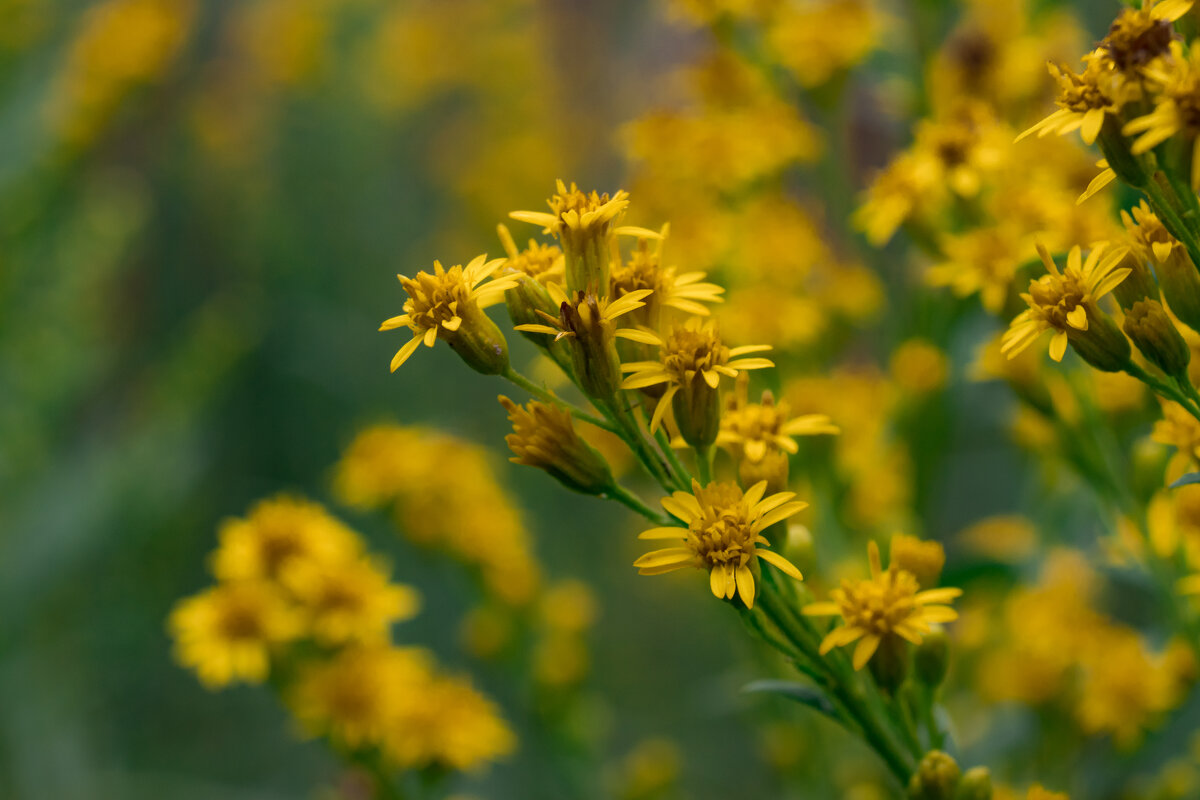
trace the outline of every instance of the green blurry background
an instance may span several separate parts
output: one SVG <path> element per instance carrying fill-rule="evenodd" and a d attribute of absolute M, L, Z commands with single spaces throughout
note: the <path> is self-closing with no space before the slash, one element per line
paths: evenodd
<path fill-rule="evenodd" d="M 329 470 L 358 427 L 377 421 L 434 424 L 493 447 L 500 463 L 506 418 L 494 399 L 500 386 L 465 370 L 448 347 L 422 351 L 394 376 L 386 368 L 402 337 L 375 332 L 380 320 L 398 313 L 404 297 L 393 275 L 500 251 L 493 227 L 512 208 L 540 208 L 558 176 L 611 191 L 625 174 L 616 133 L 623 123 L 672 96 L 664 75 L 704 45 L 669 24 L 661 8 L 632 0 L 395 2 L 381 0 L 0 0 L 0 798 L 283 798 L 312 796 L 335 781 L 339 769 L 318 743 L 302 743 L 269 693 L 248 687 L 211 694 L 171 661 L 164 621 L 175 600 L 206 585 L 205 559 L 220 521 L 272 493 L 290 489 L 329 502 Z M 687 797 L 777 796 L 750 711 L 791 720 L 806 714 L 738 693 L 757 673 L 735 616 L 685 582 L 636 579 L 634 519 L 597 500 L 568 496 L 532 470 L 500 470 L 519 498 L 550 573 L 587 579 L 601 599 L 586 725 L 614 764 L 643 738 L 667 736 L 681 744 Z M 519 755 L 465 786 L 485 797 L 554 798 L 573 796 L 550 766 L 554 747 L 528 730 L 528 708 L 511 680 L 481 671 L 462 653 L 456 630 L 470 593 L 459 570 L 398 540 L 382 518 L 355 518 L 341 510 L 426 598 L 425 610 L 399 637 L 434 647 L 445 662 L 472 671 L 522 733 Z M 983 422 L 949 459 L 967 487 L 987 486 L 996 511 L 1015 496 L 1015 480 L 990 455 L 1000 436 Z M 841 770 L 877 770 L 867 752 L 822 721 L 800 746 L 850 750 Z M 947 531 L 981 512 L 962 495 L 936 510 Z M 605 796 L 603 773 L 590 790 Z"/>

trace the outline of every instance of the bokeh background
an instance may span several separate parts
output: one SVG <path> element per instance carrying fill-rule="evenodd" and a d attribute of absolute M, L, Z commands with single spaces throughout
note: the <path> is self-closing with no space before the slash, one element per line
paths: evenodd
<path fill-rule="evenodd" d="M 421 352 L 394 376 L 386 368 L 400 340 L 375 330 L 404 300 L 393 275 L 500 251 L 493 226 L 515 208 L 541 208 L 557 177 L 654 199 L 633 222 L 656 226 L 696 198 L 652 191 L 651 133 L 630 123 L 696 102 L 679 70 L 704 60 L 714 40 L 685 13 L 689 5 L 613 0 L 0 0 L 0 797 L 21 800 L 92 798 L 312 798 L 337 781 L 339 767 L 318 743 L 303 742 L 270 693 L 245 687 L 210 694 L 172 661 L 164 620 L 177 599 L 202 587 L 219 522 L 284 489 L 326 501 L 390 558 L 397 578 L 421 588 L 426 606 L 400 638 L 432 646 L 445 662 L 473 671 L 522 736 L 517 756 L 457 785 L 489 798 L 605 797 L 638 743 L 663 738 L 675 743 L 681 797 L 787 797 L 767 762 L 838 751 L 837 770 L 813 762 L 812 797 L 837 797 L 861 775 L 879 772 L 869 753 L 828 723 L 807 719 L 803 732 L 764 744 L 762 714 L 786 726 L 807 712 L 739 692 L 759 671 L 736 618 L 685 581 L 636 578 L 636 521 L 609 503 L 568 495 L 534 472 L 505 464 L 497 384 L 465 370 L 447 347 Z M 457 630 L 473 591 L 453 565 L 396 537 L 387 519 L 339 509 L 330 491 L 331 469 L 357 429 L 388 421 L 435 426 L 491 447 L 502 480 L 515 494 L 547 572 L 586 580 L 600 599 L 589 682 L 577 721 L 595 747 L 594 777 L 578 785 L 552 768 L 555 744 L 533 734 L 527 699 L 511 676 L 474 668 Z M 910 132 L 895 108 L 922 55 L 910 40 L 877 41 L 840 89 L 844 116 L 822 116 L 821 98 L 794 98 L 811 122 L 771 134 L 811 166 L 806 177 L 777 180 L 782 196 L 807 191 L 812 230 L 844 229 L 856 195 Z M 953 380 L 925 440 L 939 456 L 923 463 L 913 507 L 928 537 L 944 540 L 978 517 L 1015 508 L 1030 496 L 1024 465 L 1003 430 L 1006 396 L 965 380 Z M 888 342 L 922 325 L 902 263 L 882 251 L 845 272 L 875 299 L 836 338 L 862 362 L 886 364 Z M 734 250 L 782 238 L 763 271 L 787 282 L 790 219 L 750 207 L 721 231 Z M 927 1 L 886 5 L 898 30 L 913 20 L 935 44 L 962 9 Z M 1115 8 L 1095 2 L 1078 9 L 1092 39 L 1100 37 Z M 832 141 L 851 168 L 836 182 L 822 171 Z M 756 157 L 736 149 L 714 155 L 714 172 Z M 806 336 L 803 306 L 785 315 Z M 952 360 L 965 364 L 976 341 L 966 341 Z M 1006 747 L 1031 723 L 1013 720 Z M 1186 734 L 1186 718 L 1162 736 Z"/>

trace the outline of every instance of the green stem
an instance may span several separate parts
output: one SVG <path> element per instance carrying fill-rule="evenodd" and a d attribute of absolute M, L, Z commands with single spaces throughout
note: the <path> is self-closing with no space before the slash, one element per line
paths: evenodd
<path fill-rule="evenodd" d="M 614 433 L 618 433 L 617 429 L 610 421 L 594 415 L 564 400 L 549 390 L 539 386 L 509 366 L 501 376 L 543 401 L 555 404 L 564 408 L 576 418 L 595 426 Z"/>
<path fill-rule="evenodd" d="M 614 431 L 626 444 L 651 475 L 665 491 L 671 492 L 678 484 L 655 447 L 647 441 L 635 419 L 629 411 L 616 397 L 608 401 L 601 401 L 601 409 L 618 424 Z"/>
<path fill-rule="evenodd" d="M 681 489 L 687 492 L 691 487 L 692 475 L 679 458 L 675 451 L 671 446 L 669 437 L 661 426 L 655 434 L 655 438 L 666 457 Z"/>
<path fill-rule="evenodd" d="M 611 497 L 642 516 L 660 526 L 669 526 L 676 523 L 667 516 L 655 511 L 630 491 L 618 484 L 613 483 L 609 493 Z"/>
<path fill-rule="evenodd" d="M 694 448 L 698 474 L 700 482 L 706 486 L 713 481 L 713 449 L 711 445 L 708 446 Z"/>
<path fill-rule="evenodd" d="M 1177 387 L 1181 382 L 1177 379 L 1173 379 L 1175 385 L 1161 381 L 1131 362 L 1125 369 L 1127 373 L 1141 381 L 1156 393 L 1165 398 L 1176 402 L 1200 421 L 1200 400 L 1194 401 L 1190 399 L 1186 391 Z M 1186 385 L 1191 386 L 1190 381 Z M 1194 394 L 1195 389 L 1191 387 Z"/>

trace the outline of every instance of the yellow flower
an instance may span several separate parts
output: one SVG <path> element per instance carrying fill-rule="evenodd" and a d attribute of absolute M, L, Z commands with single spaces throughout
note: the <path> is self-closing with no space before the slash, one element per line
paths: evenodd
<path fill-rule="evenodd" d="M 1174 57 L 1161 63 L 1158 67 L 1148 67 L 1145 72 L 1162 87 L 1156 96 L 1154 111 L 1129 121 L 1121 130 L 1126 136 L 1139 135 L 1129 149 L 1135 155 L 1146 153 L 1173 136 L 1182 132 L 1192 141 L 1192 157 L 1200 155 L 1200 97 L 1200 53 L 1193 47 L 1185 58 L 1178 43 L 1172 41 L 1171 52 Z M 1193 162 L 1191 175 L 1193 187 L 1200 185 L 1200 167 Z"/>
<path fill-rule="evenodd" d="M 800 451 L 794 437 L 826 434 L 838 434 L 841 430 L 832 423 L 828 414 L 811 414 L 791 417 L 789 404 L 785 401 L 777 402 L 770 391 L 764 391 L 760 404 L 752 404 L 747 401 L 747 382 L 743 373 L 738 376 L 737 389 L 721 417 L 721 425 L 716 444 L 726 448 L 739 460 L 744 459 L 754 463 L 760 462 L 774 449 L 791 455 Z"/>
<path fill-rule="evenodd" d="M 1060 85 L 1056 103 L 1060 108 L 1016 137 L 1019 141 L 1035 133 L 1040 137 L 1053 134 L 1064 135 L 1079 129 L 1082 140 L 1089 145 L 1095 142 L 1108 115 L 1117 116 L 1125 105 L 1141 94 L 1136 84 L 1126 80 L 1106 53 L 1097 50 L 1084 56 L 1085 70 L 1077 74 L 1064 65 L 1048 64 L 1050 71 Z"/>
<path fill-rule="evenodd" d="M 505 263 L 505 259 L 486 260 L 486 255 L 479 255 L 465 267 L 457 265 L 447 270 L 435 260 L 433 273 L 420 272 L 413 278 L 397 275 L 409 298 L 404 305 L 405 314 L 385 320 L 378 330 L 385 331 L 408 326 L 414 337 L 395 354 L 390 367 L 393 372 L 409 358 L 421 343 L 431 348 L 439 337 L 444 339 L 474 368 L 489 374 L 499 374 L 507 364 L 507 348 L 501 333 L 481 310 L 502 301 L 506 290 L 517 285 L 518 276 L 510 274 L 483 283 Z"/>
<path fill-rule="evenodd" d="M 782 556 L 768 549 L 770 543 L 761 535 L 763 530 L 807 507 L 807 503 L 793 500 L 795 493 L 783 492 L 764 497 L 766 481 L 759 482 L 744 493 L 736 484 L 714 482 L 705 487 L 693 480 L 692 493 L 677 492 L 661 501 L 663 508 L 685 524 L 687 528 L 671 527 L 652 528 L 641 533 L 638 538 L 649 540 L 680 540 L 680 545 L 644 554 L 633 563 L 642 575 L 658 575 L 690 566 L 709 571 L 711 592 L 718 598 L 732 599 L 736 593 L 748 608 L 752 608 L 756 591 L 754 557 L 761 558 L 791 577 L 801 581 L 802 576 L 798 569 Z"/>
<path fill-rule="evenodd" d="M 802 86 L 815 87 L 824 84 L 840 72 L 862 61 L 875 46 L 885 28 L 882 17 L 873 4 L 864 0 L 827 0 L 819 3 L 781 4 L 778 16 L 768 30 L 768 44 L 775 59 L 794 74 Z"/>
<path fill-rule="evenodd" d="M 916 537 L 896 532 L 890 539 L 889 564 L 895 564 L 899 569 L 912 573 L 917 579 L 921 586 L 934 586 L 937 582 L 945 562 L 944 548 L 939 542 L 919 539 Z"/>
<path fill-rule="evenodd" d="M 397 648 L 389 646 L 347 647 L 327 661 L 307 661 L 287 694 L 289 707 L 304 731 L 314 736 L 329 736 L 338 743 L 353 748 L 376 745 L 382 742 L 399 711 L 411 696 L 420 692 L 431 682 L 434 668 L 433 659 L 426 651 L 416 648 Z"/>
<path fill-rule="evenodd" d="M 219 545 L 212 557 L 212 571 L 220 581 L 255 579 L 277 579 L 293 561 L 311 561 L 317 563 L 331 563 L 354 557 L 361 550 L 361 541 L 358 536 L 318 504 L 301 499 L 282 496 L 258 502 L 244 519 L 233 519 L 224 523 L 219 532 Z"/>
<path fill-rule="evenodd" d="M 1193 4 L 1193 0 L 1166 0 L 1157 3 L 1153 0 L 1145 0 L 1140 9 L 1128 8 L 1123 9 L 1100 44 L 1118 70 L 1132 72 L 1151 63 L 1156 59 L 1166 54 L 1174 37 L 1174 32 L 1171 23 L 1186 14 Z"/>
<path fill-rule="evenodd" d="M 1082 263 L 1081 250 L 1077 245 L 1069 251 L 1066 268 L 1061 272 L 1044 247 L 1038 244 L 1038 252 L 1050 273 L 1030 283 L 1030 293 L 1021 295 L 1030 307 L 1014 319 L 1004 337 L 1002 352 L 1011 359 L 1032 344 L 1044 331 L 1052 330 L 1056 332 L 1050 346 L 1050 356 L 1060 362 L 1065 353 L 1069 338 L 1078 344 L 1087 342 L 1085 335 L 1094 323 L 1100 323 L 1095 332 L 1107 337 L 1106 327 L 1111 326 L 1128 352 L 1128 343 L 1109 317 L 1097 307 L 1096 301 L 1109 292 L 1132 271 L 1128 268 L 1117 268 L 1123 252 L 1118 250 L 1103 258 L 1105 247 L 1101 245 L 1093 247 L 1086 261 Z M 1099 339 L 1101 345 L 1112 345 L 1111 338 Z"/>
<path fill-rule="evenodd" d="M 753 345 L 729 348 L 722 343 L 715 323 L 692 317 L 682 325 L 673 325 L 665 338 L 653 337 L 660 348 L 659 360 L 626 363 L 621 366 L 621 371 L 630 373 L 621 384 L 622 389 L 638 389 L 666 383 L 667 389 L 659 400 L 651 421 L 651 431 L 656 431 L 666 411 L 678 393 L 683 401 L 676 410 L 676 419 L 683 427 L 688 421 L 680 417 L 709 421 L 705 403 L 710 400 L 712 407 L 711 421 L 715 422 L 720 410 L 715 403 L 715 394 L 722 376 L 737 377 L 739 370 L 759 369 L 774 366 L 773 362 L 764 358 L 746 358 L 749 354 L 772 349 L 767 345 Z"/>
<path fill-rule="evenodd" d="M 282 582 L 308 620 L 308 630 L 320 644 L 340 644 L 352 641 L 374 642 L 387 640 L 392 623 L 416 616 L 420 601 L 418 593 L 410 587 L 390 583 L 387 574 L 369 558 L 359 558 L 350 560 L 318 563 L 309 561 L 292 562 L 282 573 Z"/>
<path fill-rule="evenodd" d="M 557 237 L 564 253 L 567 288 L 572 291 L 590 291 L 604 298 L 609 290 L 609 268 L 611 256 L 610 238 L 614 235 L 623 234 L 658 238 L 658 233 L 640 228 L 615 226 L 629 204 L 629 194 L 619 190 L 613 195 L 581 192 L 574 182 L 568 188 L 562 180 L 557 180 L 557 193 L 547 201 L 551 212 L 511 211 L 511 218 L 542 226 L 543 232 Z"/>
<path fill-rule="evenodd" d="M 1001 224 L 992 226 L 974 228 L 963 233 L 944 237 L 940 246 L 947 260 L 929 268 L 926 273 L 927 282 L 934 286 L 948 286 L 956 296 L 965 297 L 978 293 L 985 309 L 992 313 L 1000 313 L 1007 298 L 1018 267 L 1026 260 L 1024 254 L 1028 252 L 1029 238 L 1014 225 Z"/>
<path fill-rule="evenodd" d="M 703 303 L 720 303 L 725 289 L 717 284 L 703 281 L 705 272 L 693 271 L 680 274 L 675 267 L 665 267 L 662 263 L 662 245 L 668 235 L 668 227 L 664 225 L 654 250 L 650 250 L 648 239 L 640 238 L 628 261 L 614 265 L 611 276 L 612 297 L 619 298 L 635 291 L 648 290 L 653 292 L 645 297 L 645 305 L 635 311 L 634 321 L 640 326 L 654 330 L 659 329 L 662 309 L 668 307 L 696 315 L 706 316 L 711 312 Z"/>
<path fill-rule="evenodd" d="M 854 225 L 864 233 L 872 245 L 881 246 L 887 242 L 901 225 L 928 207 L 937 207 L 937 194 L 944 189 L 933 182 L 935 178 L 923 164 L 923 160 L 910 153 L 905 153 L 891 162 L 873 181 L 867 190 L 864 200 L 853 216 Z"/>
<path fill-rule="evenodd" d="M 886 571 L 882 569 L 878 546 L 873 541 L 868 544 L 871 578 L 855 581 L 843 580 L 841 587 L 830 592 L 831 601 L 810 604 L 804 607 L 803 614 L 813 616 L 840 616 L 844 624 L 833 629 L 823 640 L 819 650 L 822 655 L 837 647 L 858 642 L 853 655 L 854 669 L 860 669 L 866 665 L 885 637 L 899 637 L 918 645 L 924 634 L 929 633 L 933 624 L 948 622 L 957 618 L 957 612 L 945 604 L 962 594 L 958 588 L 941 588 L 921 591 L 916 576 L 892 562 Z"/>
<path fill-rule="evenodd" d="M 899 388 L 913 395 L 923 395 L 938 391 L 945 386 L 949 370 L 947 355 L 934 344 L 925 339 L 915 338 L 901 343 L 892 354 L 889 366 L 894 380 Z"/>
<path fill-rule="evenodd" d="M 271 650 L 297 637 L 301 629 L 301 622 L 278 589 L 268 583 L 259 581 L 238 581 L 217 586 L 179 602 L 170 615 L 168 626 L 175 640 L 174 655 L 180 664 L 195 670 L 200 681 L 211 690 L 238 680 L 259 684 L 268 676 Z"/>
<path fill-rule="evenodd" d="M 507 227 L 501 223 L 497 229 L 502 245 L 508 257 L 503 263 L 502 268 L 503 272 L 529 276 L 540 283 L 545 284 L 558 281 L 562 278 L 565 268 L 564 256 L 561 249 L 555 246 L 540 243 L 533 239 L 529 240 L 528 247 L 522 251 L 518 249 Z"/>
<path fill-rule="evenodd" d="M 613 476 L 608 464 L 600 453 L 583 440 L 576 429 L 571 413 L 558 405 L 531 401 L 524 407 L 503 396 L 499 396 L 499 402 L 507 410 L 514 432 L 506 436 L 506 443 L 515 455 L 509 461 L 542 469 L 570 489 L 587 494 L 602 494 L 613 487 Z"/>
<path fill-rule="evenodd" d="M 940 117 L 922 121 L 917 128 L 911 154 L 915 158 L 918 171 L 925 174 L 921 181 L 928 184 L 945 185 L 960 197 L 973 198 L 979 194 L 987 176 L 993 174 L 1003 163 L 1007 149 L 1005 141 L 1010 134 L 999 126 L 991 109 L 985 104 L 977 102 L 962 102 Z"/>
<path fill-rule="evenodd" d="M 1163 418 L 1155 423 L 1151 435 L 1153 441 L 1175 448 L 1176 452 L 1169 463 L 1166 472 L 1167 481 L 1175 481 L 1195 465 L 1200 457 L 1200 423 L 1186 409 L 1174 402 L 1162 402 Z"/>
<path fill-rule="evenodd" d="M 440 767 L 461 770 L 475 769 L 509 754 L 516 748 L 516 737 L 500 715 L 494 703 L 474 689 L 466 679 L 444 676 L 436 676 L 406 697 L 399 712 L 389 725 L 382 747 L 385 757 L 402 768 Z"/>

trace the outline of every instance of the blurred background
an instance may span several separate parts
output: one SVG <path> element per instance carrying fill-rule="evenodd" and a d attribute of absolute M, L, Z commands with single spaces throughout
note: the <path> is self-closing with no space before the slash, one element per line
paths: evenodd
<path fill-rule="evenodd" d="M 219 521 L 280 490 L 324 500 L 390 558 L 396 578 L 421 588 L 425 610 L 398 634 L 472 674 L 498 701 L 522 739 L 514 758 L 453 786 L 487 798 L 583 797 L 549 766 L 555 743 L 538 739 L 519 680 L 475 667 L 458 631 L 473 591 L 452 564 L 395 536 L 389 519 L 339 508 L 331 491 L 331 469 L 358 429 L 377 422 L 430 425 L 489 447 L 501 482 L 513 492 L 546 573 L 585 580 L 599 599 L 588 686 L 573 712 L 597 767 L 594 796 L 611 796 L 649 741 L 649 763 L 677 771 L 679 797 L 784 797 L 777 771 L 828 749 L 843 753 L 836 769 L 812 764 L 813 796 L 843 797 L 862 775 L 880 774 L 870 754 L 828 723 L 738 691 L 760 674 L 736 618 L 680 580 L 638 579 L 631 568 L 638 522 L 613 505 L 566 494 L 534 471 L 506 465 L 498 384 L 464 370 L 448 347 L 422 351 L 394 376 L 386 366 L 402 339 L 375 331 L 404 301 L 394 275 L 501 252 L 493 228 L 511 209 L 541 209 L 557 178 L 634 194 L 634 224 L 674 223 L 680 264 L 718 271 L 736 257 L 756 259 L 763 287 L 816 263 L 833 268 L 806 299 L 776 316 L 769 340 L 791 337 L 797 366 L 825 367 L 833 350 L 887 371 L 888 344 L 922 326 L 909 301 L 908 270 L 884 250 L 859 260 L 845 231 L 855 196 L 910 132 L 897 108 L 911 100 L 922 65 L 920 42 L 882 35 L 921 18 L 928 49 L 952 26 L 960 10 L 935 3 L 889 4 L 842 81 L 835 116 L 820 87 L 794 100 L 795 116 L 772 107 L 772 125 L 731 112 L 719 140 L 688 129 L 690 108 L 756 97 L 754 86 L 722 84 L 713 31 L 696 24 L 704 3 L 520 0 L 0 0 L 0 798 L 313 798 L 338 782 L 339 767 L 318 743 L 304 742 L 271 694 L 244 686 L 213 695 L 172 662 L 165 620 L 176 599 L 202 588 Z M 1002 429 L 1005 396 L 957 379 L 938 401 L 942 424 L 915 434 L 942 455 L 923 465 L 903 503 L 925 536 L 944 539 L 976 518 L 1015 507 L 1023 495 L 1020 461 Z M 664 154 L 686 148 L 711 171 L 690 182 L 674 180 Z M 1115 9 L 1099 3 L 1082 15 L 1086 41 L 1100 36 Z M 807 724 L 765 743 L 755 714 Z M 737 209 L 714 221 L 695 207 L 720 192 Z M 773 197 L 810 197 L 781 208 L 761 201 L 765 181 Z M 814 412 L 840 396 L 812 385 Z M 760 318 L 750 296 L 727 313 Z M 847 169 L 836 181 L 822 170 L 838 158 Z M 969 361 L 971 341 L 951 361 Z"/>

